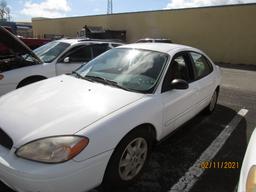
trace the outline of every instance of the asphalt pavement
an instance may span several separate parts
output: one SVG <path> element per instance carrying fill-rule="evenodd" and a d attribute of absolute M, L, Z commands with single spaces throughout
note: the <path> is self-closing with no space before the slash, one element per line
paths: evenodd
<path fill-rule="evenodd" d="M 167 139 L 154 148 L 148 165 L 139 181 L 134 185 L 119 191 L 126 192 L 177 192 L 181 191 L 198 192 L 233 192 L 238 182 L 240 170 L 248 141 L 253 130 L 256 126 L 256 71 L 226 68 L 222 68 L 223 74 L 223 78 L 217 107 L 213 114 L 206 116 L 201 113 L 179 129 Z M 213 163 L 211 167 L 197 167 L 199 160 Z M 11 192 L 13 191 L 0 182 L 0 192 Z M 227 163 L 232 163 L 236 166 L 229 167 L 219 166 Z M 97 189 L 92 191 L 101 191 Z"/>

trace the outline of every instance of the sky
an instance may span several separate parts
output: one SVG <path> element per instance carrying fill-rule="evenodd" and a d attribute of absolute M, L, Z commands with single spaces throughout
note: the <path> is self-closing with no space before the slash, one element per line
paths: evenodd
<path fill-rule="evenodd" d="M 106 14 L 107 10 L 107 0 L 5 0 L 11 10 L 11 21 L 31 21 L 31 18 L 36 17 L 46 17 L 50 18 L 67 17 L 77 16 L 92 15 Z M 113 0 L 113 13 L 131 12 L 140 11 L 156 10 L 171 9 L 175 9 L 193 7 L 211 6 L 233 4 L 252 3 L 256 3 L 256 0 L 127 0 Z"/>

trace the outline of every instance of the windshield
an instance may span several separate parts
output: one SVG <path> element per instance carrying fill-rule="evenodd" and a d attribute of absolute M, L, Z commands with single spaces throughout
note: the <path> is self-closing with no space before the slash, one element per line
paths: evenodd
<path fill-rule="evenodd" d="M 52 41 L 34 50 L 34 52 L 43 62 L 48 63 L 52 62 L 54 60 L 70 46 L 70 44 L 57 41 Z"/>
<path fill-rule="evenodd" d="M 117 49 L 112 49 L 100 56 L 90 62 L 77 70 L 76 73 L 81 77 L 88 79 L 95 80 L 99 79 L 104 80 L 110 82 L 117 87 L 122 88 L 133 91 L 145 93 L 152 93 L 157 82 L 168 58 L 167 54 L 158 52 L 143 50 L 132 49 L 122 48 Z"/>

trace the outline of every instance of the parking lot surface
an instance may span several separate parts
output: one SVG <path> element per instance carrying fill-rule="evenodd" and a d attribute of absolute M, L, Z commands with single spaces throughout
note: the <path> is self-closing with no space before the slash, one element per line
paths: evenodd
<path fill-rule="evenodd" d="M 221 88 L 217 107 L 213 114 L 209 116 L 204 116 L 203 114 L 199 114 L 188 123 L 180 128 L 173 134 L 154 148 L 148 165 L 138 183 L 120 191 L 125 192 L 175 192 L 182 191 L 199 192 L 203 191 L 212 192 L 225 192 L 234 191 L 238 181 L 240 170 L 248 141 L 253 130 L 256 126 L 256 86 L 255 82 L 256 72 L 252 71 L 223 68 L 223 80 Z M 199 159 L 203 163 L 210 161 L 212 166 L 208 168 L 197 166 Z M 0 182 L 0 192 L 11 192 L 13 191 Z M 236 163 L 233 168 L 221 166 L 220 164 L 230 163 Z M 100 189 L 96 189 L 92 191 L 100 191 Z"/>

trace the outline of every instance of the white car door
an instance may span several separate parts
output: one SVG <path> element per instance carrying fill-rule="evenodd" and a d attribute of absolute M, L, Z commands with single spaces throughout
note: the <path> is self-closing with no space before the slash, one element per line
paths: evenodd
<path fill-rule="evenodd" d="M 161 96 L 162 97 L 163 111 L 163 124 L 165 135 L 169 133 L 181 125 L 188 120 L 192 118 L 195 114 L 194 107 L 197 101 L 197 95 L 198 87 L 196 83 L 192 81 L 193 78 L 191 65 L 189 57 L 187 53 L 183 52 L 176 55 L 173 59 L 164 79 Z M 175 79 L 182 79 L 188 82 L 189 86 L 187 89 L 175 89 L 171 88 L 171 82 Z"/>
<path fill-rule="evenodd" d="M 57 75 L 68 73 L 70 73 L 78 68 L 82 65 L 85 64 L 94 58 L 101 54 L 110 49 L 109 45 L 106 43 L 98 43 L 100 44 L 86 45 L 81 45 L 72 49 L 62 56 L 59 60 L 56 65 L 56 71 Z"/>
<path fill-rule="evenodd" d="M 74 48 L 73 48 L 65 54 L 57 61 L 56 66 L 56 74 L 58 75 L 70 73 L 78 68 L 82 65 L 86 63 L 92 59 L 92 49 L 90 46 L 86 45 L 84 46 L 78 46 Z"/>
<path fill-rule="evenodd" d="M 188 53 L 190 54 L 194 70 L 195 81 L 196 85 L 199 89 L 197 93 L 197 100 L 196 111 L 200 111 L 209 104 L 210 101 L 214 91 L 216 89 L 215 84 L 215 77 L 213 72 L 213 68 L 211 62 L 203 55 L 199 53 L 193 52 Z"/>

